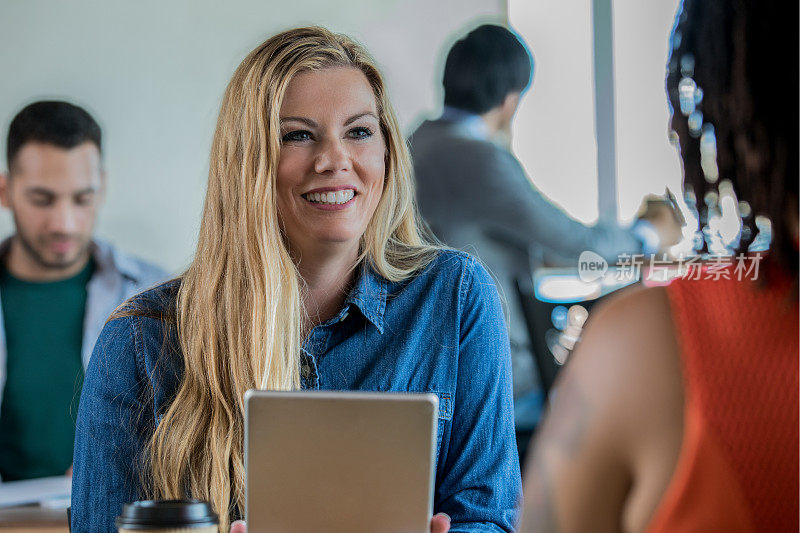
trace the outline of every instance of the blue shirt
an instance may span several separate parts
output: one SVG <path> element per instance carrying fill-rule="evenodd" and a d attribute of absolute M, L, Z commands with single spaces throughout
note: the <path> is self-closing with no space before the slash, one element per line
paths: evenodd
<path fill-rule="evenodd" d="M 491 278 L 475 259 L 465 253 L 445 250 L 416 276 L 401 282 L 388 282 L 369 268 L 363 268 L 338 315 L 314 328 L 306 338 L 301 358 L 302 387 L 310 389 L 421 392 L 433 392 L 440 398 L 433 510 L 451 515 L 453 531 L 514 531 L 521 485 L 514 431 L 509 343 L 498 294 Z M 72 497 L 72 532 L 114 532 L 114 521 L 124 503 L 143 498 L 139 478 L 141 455 L 155 425 L 178 389 L 183 363 L 174 334 L 168 332 L 158 316 L 174 303 L 179 281 L 173 281 L 138 296 L 138 304 L 151 311 L 152 318 L 143 316 L 121 318 L 108 322 L 97 343 L 86 376 L 77 420 Z"/>

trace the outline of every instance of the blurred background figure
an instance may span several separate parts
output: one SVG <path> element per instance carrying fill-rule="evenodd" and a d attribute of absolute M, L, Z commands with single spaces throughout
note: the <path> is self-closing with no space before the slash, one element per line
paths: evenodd
<path fill-rule="evenodd" d="M 101 162 L 101 127 L 84 109 L 59 100 L 31 103 L 16 115 L 8 129 L 7 146 L 8 173 L 0 174 L 0 202 L 12 213 L 16 232 L 0 244 L 0 454 L 0 478 L 9 481 L 66 474 L 71 468 L 76 415 L 85 366 L 106 318 L 121 301 L 167 277 L 161 269 L 118 251 L 110 244 L 93 238 L 93 227 L 103 199 L 106 179 Z"/>
<path fill-rule="evenodd" d="M 698 214 L 703 225 L 724 196 L 733 194 L 745 222 L 736 252 L 745 251 L 756 238 L 753 213 L 771 220 L 772 243 L 768 255 L 741 255 L 750 273 L 742 278 L 733 267 L 724 276 L 679 279 L 666 286 L 625 292 L 594 315 L 582 340 L 559 379 L 555 399 L 535 443 L 526 478 L 523 531 L 797 531 L 798 515 L 798 138 L 797 2 L 684 0 L 673 30 L 666 88 L 673 113 L 671 124 L 679 143 L 686 188 L 704 207 Z"/>
<path fill-rule="evenodd" d="M 525 321 L 518 284 L 530 285 L 532 269 L 543 263 L 575 267 L 582 251 L 593 251 L 613 263 L 619 253 L 656 252 L 676 243 L 681 238 L 680 227 L 669 205 L 663 202 L 647 202 L 635 224 L 629 229 L 609 224 L 583 225 L 554 205 L 533 186 L 523 167 L 509 149 L 512 120 L 522 97 L 532 81 L 533 61 L 530 51 L 515 33 L 500 25 L 480 25 L 453 45 L 447 56 L 442 83 L 444 88 L 444 112 L 438 119 L 425 122 L 409 137 L 417 183 L 417 198 L 422 215 L 436 236 L 448 245 L 477 254 L 495 277 L 506 303 L 513 364 L 515 407 L 518 430 L 531 430 L 538 420 L 542 399 L 537 377 L 531 335 Z"/>
<path fill-rule="evenodd" d="M 280 11 L 271 3 L 258 0 L 235 0 L 224 4 L 214 0 L 120 2 L 98 11 L 95 0 L 75 0 L 68 4 L 55 0 L 36 2 L 0 2 L 0 33 L 8 43 L 16 43 L 14 53 L 0 54 L 0 71 L 8 74 L 0 87 L 0 124 L 7 125 L 24 103 L 57 97 L 83 106 L 98 119 L 104 131 L 103 165 L 111 177 L 95 233 L 140 257 L 164 266 L 170 272 L 182 272 L 193 259 L 205 193 L 209 152 L 222 94 L 231 74 L 253 43 L 288 28 L 316 23 L 353 36 L 368 47 L 381 65 L 405 136 L 441 98 L 436 92 L 444 47 L 473 20 L 504 22 L 508 16 L 508 0 L 404 0 L 400 2 L 361 0 L 342 6 L 323 0 L 283 3 Z M 0 234 L 13 232 L 13 219 L 0 210 Z M 0 169 L 7 168 L 1 153 Z"/>

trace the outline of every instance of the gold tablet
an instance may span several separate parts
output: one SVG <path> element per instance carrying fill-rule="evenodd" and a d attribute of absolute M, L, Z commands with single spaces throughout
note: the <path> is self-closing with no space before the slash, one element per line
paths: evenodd
<path fill-rule="evenodd" d="M 428 533 L 430 525 L 434 482 L 438 400 L 435 394 L 316 391 L 288 392 L 252 391 L 246 393 L 245 456 L 247 477 L 246 516 L 249 533 L 389 532 Z"/>

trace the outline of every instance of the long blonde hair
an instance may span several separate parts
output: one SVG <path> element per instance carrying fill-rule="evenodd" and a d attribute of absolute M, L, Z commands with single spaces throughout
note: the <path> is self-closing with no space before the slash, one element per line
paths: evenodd
<path fill-rule="evenodd" d="M 265 41 L 243 60 L 226 89 L 212 145 L 208 185 L 196 255 L 181 281 L 177 299 L 176 327 L 185 370 L 178 393 L 153 433 L 147 452 L 150 489 L 154 498 L 196 497 L 210 501 L 220 515 L 222 530 L 227 530 L 230 513 L 242 514 L 245 497 L 243 397 L 247 389 L 291 390 L 300 388 L 299 362 L 304 314 L 301 296 L 302 282 L 279 228 L 275 190 L 276 170 L 280 154 L 279 111 L 289 81 L 298 72 L 341 66 L 356 68 L 363 72 L 374 91 L 387 152 L 385 185 L 378 206 L 363 236 L 357 264 L 367 262 L 380 275 L 392 282 L 407 278 L 430 262 L 438 249 L 422 234 L 416 213 L 410 158 L 381 76 L 367 50 L 347 37 L 316 26 L 285 31 Z"/>

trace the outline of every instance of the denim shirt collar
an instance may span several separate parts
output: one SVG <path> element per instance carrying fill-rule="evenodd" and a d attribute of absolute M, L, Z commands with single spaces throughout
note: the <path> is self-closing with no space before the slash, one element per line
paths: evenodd
<path fill-rule="evenodd" d="M 376 272 L 366 260 L 359 269 L 359 274 L 352 289 L 346 298 L 344 308 L 340 314 L 345 314 L 349 308 L 351 304 L 358 308 L 365 318 L 371 322 L 382 335 L 384 328 L 384 315 L 387 293 L 387 281 Z"/>

